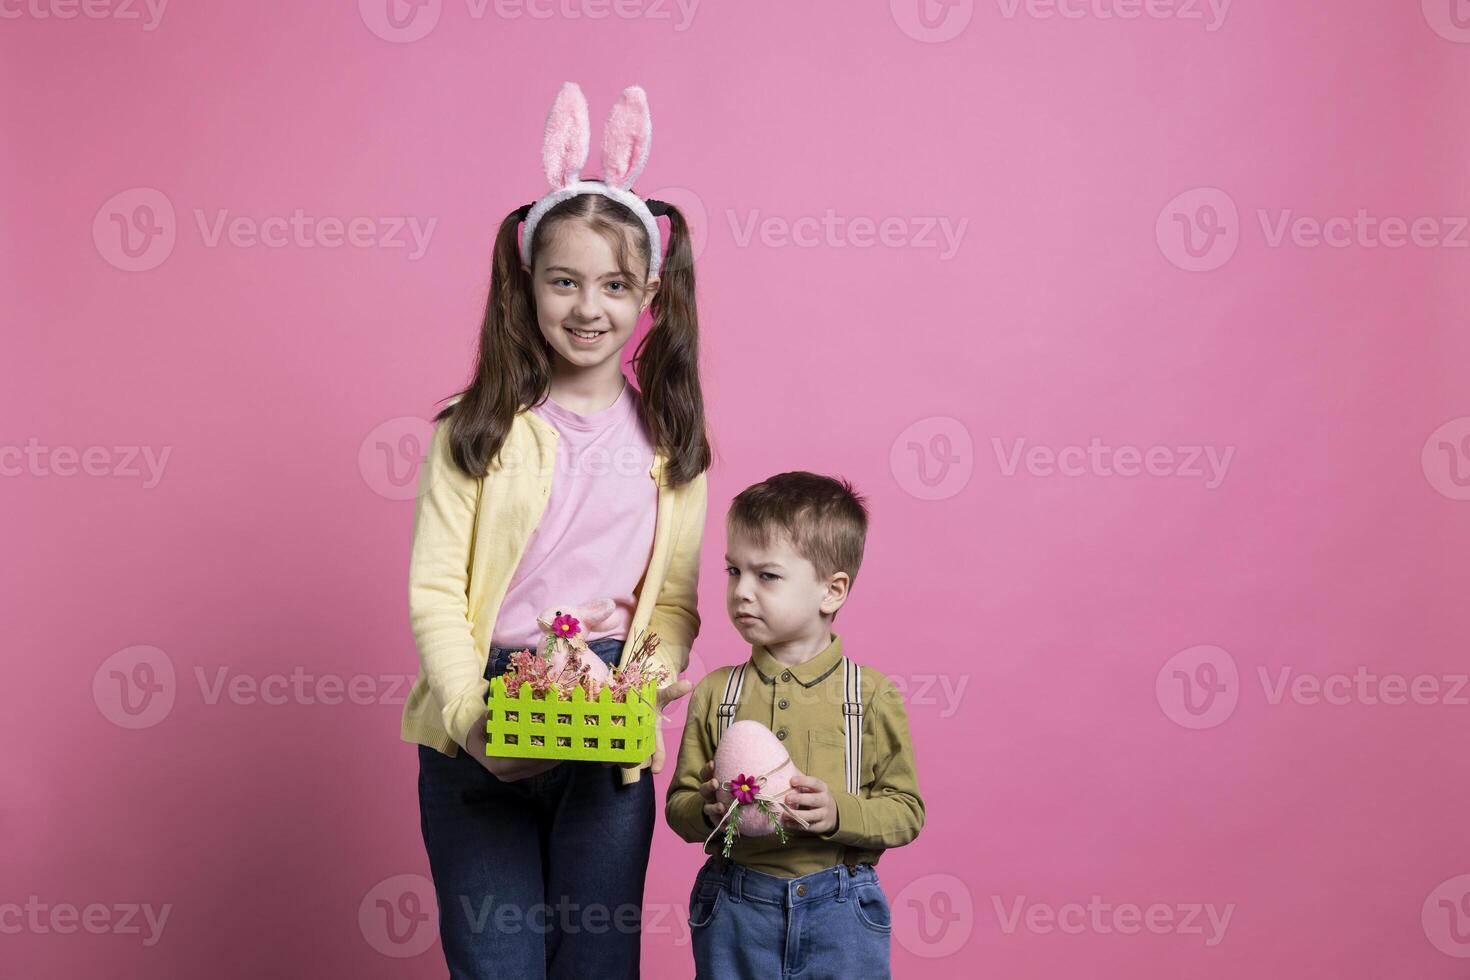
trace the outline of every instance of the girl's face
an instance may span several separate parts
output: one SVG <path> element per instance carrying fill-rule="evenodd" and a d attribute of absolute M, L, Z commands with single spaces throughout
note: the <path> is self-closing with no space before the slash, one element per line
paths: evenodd
<path fill-rule="evenodd" d="M 538 323 L 544 338 L 563 360 L 575 368 L 590 369 L 609 362 L 619 365 L 618 355 L 632 335 L 640 314 L 650 305 L 658 288 L 658 279 L 651 280 L 639 290 L 619 268 L 613 245 L 601 234 L 581 221 L 565 220 L 549 231 L 546 242 L 537 254 L 531 274 Z M 637 252 L 630 241 L 629 254 L 636 259 Z"/>

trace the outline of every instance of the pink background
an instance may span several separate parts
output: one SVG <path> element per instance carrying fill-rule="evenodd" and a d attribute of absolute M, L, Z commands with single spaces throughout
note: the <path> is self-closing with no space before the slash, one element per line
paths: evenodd
<path fill-rule="evenodd" d="M 787 468 L 845 474 L 869 496 L 873 520 L 866 561 L 839 625 L 854 653 L 905 684 L 929 820 L 917 842 L 884 857 L 896 976 L 1465 977 L 1470 966 L 1470 851 L 1464 691 L 1470 448 L 1465 216 L 1470 28 L 1457 28 L 1449 1 L 1235 2 L 1214 30 L 1208 5 L 1120 20 L 1111 0 L 1074 4 L 1069 19 L 1005 0 L 916 11 L 915 3 L 699 4 L 686 26 L 677 5 L 632 2 L 601 20 L 593 0 L 558 0 L 547 18 L 448 1 L 419 9 L 417 41 L 386 27 L 383 2 L 169 5 L 155 30 L 123 17 L 58 19 L 38 0 L 2 25 L 4 384 L 0 386 L 10 703 L 0 717 L 0 955 L 6 975 L 442 977 L 442 954 L 421 899 L 427 884 L 412 747 L 398 741 L 400 682 L 418 666 L 405 615 L 414 453 L 435 405 L 467 376 L 498 219 L 544 190 L 536 156 L 546 108 L 563 79 L 581 82 L 599 124 L 623 84 L 647 87 L 657 131 L 640 190 L 688 205 L 699 230 L 705 391 L 715 445 L 695 663 L 703 671 L 746 653 L 723 614 L 723 513 L 739 488 Z M 194 217 L 292 215 L 436 220 L 428 248 L 210 245 Z M 692 974 L 684 915 L 698 855 L 659 822 L 649 874 L 645 963 L 651 976 Z M 1111 447 L 1211 447 L 1231 461 L 1215 487 L 1158 459 L 1159 476 L 1006 464 L 1017 439 L 1055 452 L 1096 439 Z M 1271 244 L 1283 212 L 1323 220 L 1359 213 L 1424 224 L 1435 244 L 1311 246 L 1309 229 Z M 1333 703 L 1275 690 L 1283 671 L 1327 683 L 1361 669 L 1439 688 L 1425 703 L 1383 704 L 1371 682 Z M 299 669 L 316 681 L 367 676 L 361 704 L 212 695 L 220 676 L 247 687 Z M 829 209 L 844 221 L 898 219 L 885 246 L 849 229 L 801 248 L 774 232 Z M 1067 906 L 1160 905 L 1155 932 Z M 118 219 L 160 228 L 135 272 L 116 232 Z M 157 485 L 130 474 L 130 446 L 171 453 Z M 940 218 L 965 231 L 952 256 L 917 232 Z M 129 903 L 171 910 L 155 943 Z M 1200 258 L 1182 240 L 1184 227 L 1225 232 Z M 98 930 L 67 930 L 64 909 L 92 906 Z M 142 666 L 157 700 L 119 701 Z M 98 475 L 54 473 L 96 446 Z M 1221 935 L 1192 904 L 1231 915 Z M 26 922 L 4 904 L 44 906 Z"/>

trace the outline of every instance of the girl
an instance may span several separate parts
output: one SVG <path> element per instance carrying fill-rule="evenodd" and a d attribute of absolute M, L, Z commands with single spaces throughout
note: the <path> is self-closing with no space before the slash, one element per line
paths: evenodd
<path fill-rule="evenodd" d="M 637 977 L 643 889 L 654 820 L 653 778 L 665 761 L 661 730 L 651 759 L 632 766 L 487 757 L 485 747 L 488 680 L 506 670 L 511 651 L 539 645 L 536 615 L 548 605 L 612 597 L 615 613 L 583 636 L 608 665 L 621 664 L 645 629 L 661 638 L 657 653 L 670 681 L 659 693 L 659 709 L 691 688 L 679 675 L 700 626 L 696 598 L 709 454 L 697 366 L 698 335 L 689 229 L 675 207 L 638 198 L 630 189 L 646 159 L 651 128 L 643 90 L 626 88 L 603 130 L 603 181 L 578 179 L 588 146 L 586 102 L 576 84 L 565 84 L 549 116 L 542 156 L 552 192 L 505 217 L 496 236 L 490 290 L 473 381 L 440 412 L 420 473 L 410 568 L 410 619 L 422 664 L 405 706 L 401 736 L 419 745 L 421 825 L 438 901 L 442 945 L 453 978 Z M 631 387 L 620 368 L 620 353 L 646 310 L 653 324 L 632 358 L 639 387 Z M 655 215 L 666 215 L 670 229 L 665 257 Z"/>

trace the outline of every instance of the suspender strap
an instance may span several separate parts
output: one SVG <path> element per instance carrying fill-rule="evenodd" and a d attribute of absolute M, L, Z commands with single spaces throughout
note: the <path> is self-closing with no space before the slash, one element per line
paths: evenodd
<path fill-rule="evenodd" d="M 861 694 L 861 666 L 844 657 L 843 661 L 844 677 L 844 702 L 843 706 L 845 779 L 847 792 L 854 795 L 858 794 L 861 770 L 863 720 Z"/>
<path fill-rule="evenodd" d="M 743 663 L 731 671 L 727 679 L 721 703 L 717 710 L 717 741 L 721 738 L 734 719 L 739 706 L 744 683 L 747 664 Z"/>
<path fill-rule="evenodd" d="M 861 690 L 861 666 L 844 657 L 842 662 L 844 699 L 842 709 L 844 732 L 844 773 L 846 791 L 854 795 L 858 794 L 861 776 L 863 713 Z M 731 670 L 727 678 L 721 702 L 717 710 L 717 742 L 733 722 L 739 707 L 748 664 L 741 664 Z"/>

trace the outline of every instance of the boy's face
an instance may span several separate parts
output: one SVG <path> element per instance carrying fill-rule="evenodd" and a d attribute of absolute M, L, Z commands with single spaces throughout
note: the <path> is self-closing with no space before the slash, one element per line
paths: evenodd
<path fill-rule="evenodd" d="M 784 533 L 772 532 L 766 547 L 762 548 L 746 535 L 733 531 L 728 534 L 726 558 L 727 586 L 726 595 L 727 613 L 741 636 L 749 643 L 766 645 L 788 641 L 823 629 L 823 616 L 835 613 L 845 600 L 848 575 L 840 571 L 826 580 L 819 579 L 812 563 L 797 553 Z"/>

